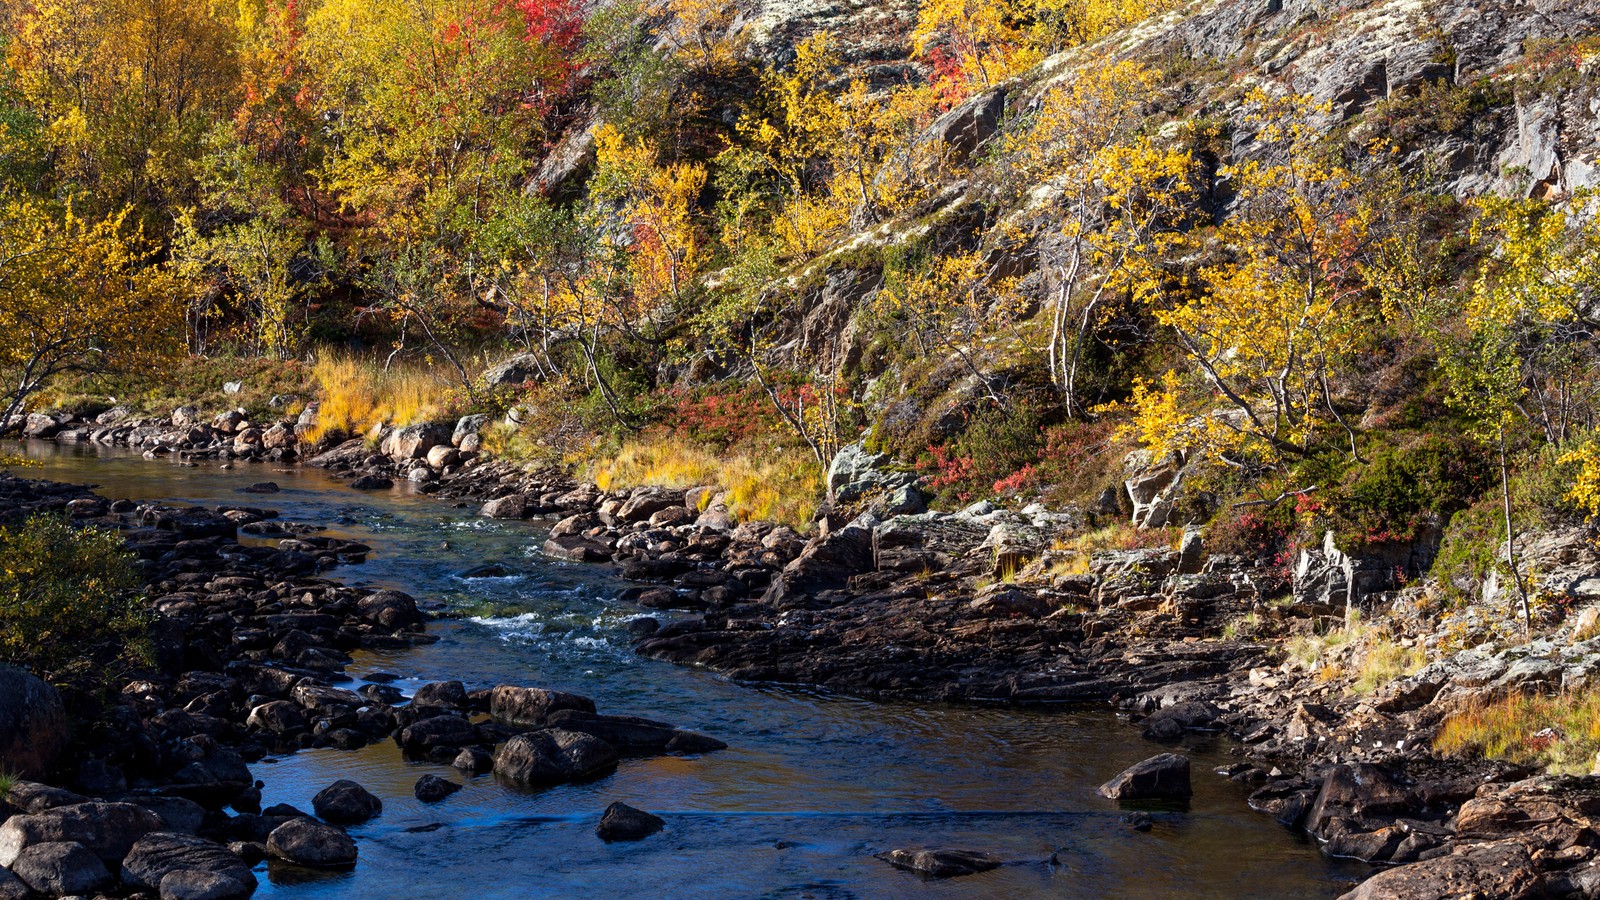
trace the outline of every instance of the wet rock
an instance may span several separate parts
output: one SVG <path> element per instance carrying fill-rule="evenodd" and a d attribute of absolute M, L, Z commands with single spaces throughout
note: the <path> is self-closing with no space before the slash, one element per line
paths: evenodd
<path fill-rule="evenodd" d="M 450 748 L 461 747 L 478 742 L 478 734 L 472 723 L 463 717 L 452 715 L 440 715 L 418 721 L 401 730 L 398 736 L 399 744 L 410 753 L 424 753 L 436 748 Z"/>
<path fill-rule="evenodd" d="M 558 710 L 574 710 L 594 714 L 596 710 L 594 702 L 589 698 L 566 692 L 537 688 L 502 685 L 494 688 L 490 696 L 490 714 L 498 722 L 511 725 L 535 726 L 544 724 L 549 715 Z"/>
<path fill-rule="evenodd" d="M 404 593 L 392 590 L 381 590 L 363 597 L 356 605 L 362 618 L 382 625 L 387 628 L 398 629 L 423 624 L 424 618 L 418 607 L 415 599 Z"/>
<path fill-rule="evenodd" d="M 1130 767 L 1100 787 L 1098 791 L 1101 796 L 1117 801 L 1148 800 L 1186 800 L 1192 796 L 1191 767 L 1188 758 L 1177 754 L 1162 754 L 1142 761 Z"/>
<path fill-rule="evenodd" d="M 40 843 L 27 847 L 10 865 L 11 871 L 34 890 L 47 895 L 60 897 L 89 893 L 109 887 L 114 880 L 101 858 L 79 843 L 66 841 Z"/>
<path fill-rule="evenodd" d="M 340 779 L 319 792 L 313 797 L 313 809 L 318 816 L 332 824 L 349 825 L 362 823 L 380 814 L 383 808 L 381 800 L 354 781 Z"/>
<path fill-rule="evenodd" d="M 344 831 L 308 818 L 294 818 L 276 827 L 267 838 L 267 852 L 273 857 L 301 865 L 316 868 L 344 868 L 356 864 L 358 853 L 355 843 Z"/>
<path fill-rule="evenodd" d="M 610 561 L 613 557 L 613 551 L 608 546 L 578 535 L 568 535 L 546 539 L 542 548 L 544 553 L 555 558 L 576 562 L 598 563 Z"/>
<path fill-rule="evenodd" d="M 488 501 L 480 508 L 480 516 L 493 519 L 523 519 L 529 517 L 530 504 L 537 500 L 525 494 L 513 494 Z"/>
<path fill-rule="evenodd" d="M 1150 814 L 1143 812 L 1134 812 L 1124 816 L 1122 821 L 1126 824 L 1133 830 L 1139 832 L 1148 832 L 1152 830 L 1154 822 L 1153 818 Z"/>
<path fill-rule="evenodd" d="M 613 802 L 604 812 L 596 829 L 596 835 L 606 842 L 639 840 L 661 831 L 665 824 L 664 820 L 654 815 L 619 802 Z"/>
<path fill-rule="evenodd" d="M 0 770 L 27 778 L 42 777 L 67 741 L 67 724 L 63 703 L 56 689 L 40 679 L 16 667 L 0 664 Z"/>
<path fill-rule="evenodd" d="M 1383 770 L 1374 765 L 1362 763 L 1353 765 L 1335 765 L 1328 770 L 1315 802 L 1307 815 L 1305 826 L 1307 831 L 1323 839 L 1340 830 L 1369 831 L 1387 824 L 1393 817 L 1413 812 L 1416 806 L 1415 800 Z"/>
<path fill-rule="evenodd" d="M 493 755 L 479 747 L 469 747 L 460 751 L 453 761 L 452 766 L 459 770 L 473 774 L 478 774 L 492 770 L 494 763 Z"/>
<path fill-rule="evenodd" d="M 136 888 L 158 890 L 163 900 L 201 900 L 239 900 L 250 896 L 258 885 L 248 863 L 237 854 L 214 842 L 190 835 L 165 832 L 158 832 L 143 837 L 131 850 L 121 866 L 124 885 Z"/>
<path fill-rule="evenodd" d="M 469 707 L 467 693 L 463 683 L 459 681 L 445 681 L 425 684 L 418 688 L 411 700 L 412 707 L 464 710 Z"/>
<path fill-rule="evenodd" d="M 240 489 L 242 493 L 265 494 L 278 493 L 281 489 L 277 483 L 269 481 L 257 482 Z"/>
<path fill-rule="evenodd" d="M 350 487 L 359 490 L 382 490 L 391 488 L 395 485 L 391 478 L 375 474 L 367 474 L 359 477 L 350 482 Z"/>
<path fill-rule="evenodd" d="M 897 867 L 913 871 L 932 878 L 944 878 L 965 876 L 991 870 L 1001 865 L 1001 860 L 985 852 L 960 849 L 895 849 L 876 856 Z"/>
<path fill-rule="evenodd" d="M 414 795 L 420 802 L 431 803 L 440 802 L 461 789 L 462 786 L 435 775 L 429 774 L 421 777 L 414 786 Z"/>
<path fill-rule="evenodd" d="M 260 729 L 279 735 L 291 735 L 303 732 L 309 727 L 298 705 L 288 701 L 277 700 L 262 704 L 251 710 L 246 723 L 248 727 Z"/>
<path fill-rule="evenodd" d="M 516 735 L 502 745 L 495 756 L 494 772 L 497 777 L 521 786 L 534 786 L 574 781 L 604 772 L 615 766 L 618 758 L 617 751 L 604 741 L 586 734 L 554 729 Z"/>

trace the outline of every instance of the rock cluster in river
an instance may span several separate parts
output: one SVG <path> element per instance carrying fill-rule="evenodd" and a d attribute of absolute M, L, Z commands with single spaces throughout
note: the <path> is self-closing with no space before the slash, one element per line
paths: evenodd
<path fill-rule="evenodd" d="M 350 588 L 321 574 L 333 566 L 364 560 L 369 547 L 296 529 L 274 545 L 241 544 L 237 533 L 275 520 L 275 511 L 255 507 L 179 508 L 105 500 L 81 488 L 0 476 L 0 522 L 43 509 L 61 511 L 79 521 L 121 528 L 142 566 L 152 609 L 155 670 L 125 686 L 97 731 L 51 754 L 60 708 L 51 691 L 20 674 L 0 669 L 0 760 L 64 776 L 75 791 L 20 781 L 0 804 L 0 897 L 12 884 L 49 895 L 154 890 L 164 898 L 245 898 L 257 887 L 251 864 L 269 856 L 286 864 L 328 869 L 355 865 L 360 851 L 345 829 L 382 814 L 382 801 L 353 781 L 330 784 L 312 800 L 315 817 L 283 805 L 263 810 L 248 762 L 312 747 L 350 749 L 392 738 L 409 753 L 479 773 L 492 768 L 512 785 L 533 786 L 598 775 L 620 757 L 716 751 L 723 743 L 651 719 L 599 714 L 589 698 L 525 685 L 469 690 L 458 680 L 426 684 L 408 698 L 386 683 L 349 688 L 345 670 L 355 649 L 394 650 L 430 643 L 427 606 L 398 591 Z M 456 786 L 437 778 L 417 791 L 442 798 Z"/>

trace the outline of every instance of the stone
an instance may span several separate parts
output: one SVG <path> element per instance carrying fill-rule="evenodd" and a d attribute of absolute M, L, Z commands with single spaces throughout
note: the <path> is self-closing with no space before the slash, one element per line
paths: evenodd
<path fill-rule="evenodd" d="M 435 775 L 429 774 L 421 777 L 414 786 L 413 794 L 420 802 L 431 803 L 440 802 L 461 789 L 462 786 Z"/>
<path fill-rule="evenodd" d="M 1451 854 L 1381 871 L 1341 897 L 1340 900 L 1446 900 L 1450 898 L 1495 898 L 1499 900 L 1519 900 L 1551 896 L 1544 891 L 1544 880 L 1525 847 L 1512 841 L 1458 845 Z"/>
<path fill-rule="evenodd" d="M 512 356 L 489 367 L 483 375 L 485 386 L 491 389 L 521 385 L 534 379 L 540 373 L 540 367 L 537 359 L 531 352 Z"/>
<path fill-rule="evenodd" d="M 30 846 L 11 862 L 10 869 L 16 876 L 36 891 L 47 895 L 61 897 L 95 892 L 109 887 L 114 880 L 101 858 L 79 843 L 67 841 L 41 843 Z"/>
<path fill-rule="evenodd" d="M 1359 763 L 1352 765 L 1342 764 L 1331 767 L 1324 777 L 1322 786 L 1312 807 L 1308 812 L 1305 827 L 1311 834 L 1325 839 L 1335 822 L 1364 823 L 1370 826 L 1361 830 L 1373 830 L 1397 816 L 1413 812 L 1416 805 L 1414 799 L 1383 770 L 1373 764 Z"/>
<path fill-rule="evenodd" d="M 451 444 L 458 448 L 462 448 L 467 438 L 477 436 L 490 420 L 489 416 L 482 414 L 474 414 L 461 417 L 456 423 L 451 435 Z"/>
<path fill-rule="evenodd" d="M 390 488 L 394 486 L 393 480 L 385 476 L 374 474 L 368 474 L 357 478 L 350 482 L 350 487 L 357 490 L 381 490 Z"/>
<path fill-rule="evenodd" d="M 589 698 L 565 692 L 538 688 L 502 685 L 494 688 L 490 695 L 490 714 L 498 722 L 509 725 L 536 726 L 544 724 L 547 716 L 558 710 L 575 710 L 593 714 L 596 710 L 594 702 Z"/>
<path fill-rule="evenodd" d="M 275 828 L 267 838 L 267 852 L 273 857 L 304 866 L 315 868 L 345 868 L 355 864 L 359 855 L 356 844 L 346 833 L 338 828 L 307 818 L 293 818 Z"/>
<path fill-rule="evenodd" d="M 55 688 L 24 670 L 9 665 L 0 665 L 0 770 L 25 778 L 40 778 L 46 773 L 67 741 L 67 723 L 63 702 Z"/>
<path fill-rule="evenodd" d="M 8 869 L 0 868 L 0 900 L 30 900 L 34 895 L 33 890 L 24 882 Z"/>
<path fill-rule="evenodd" d="M 415 599 L 404 593 L 392 590 L 381 590 L 363 597 L 356 605 L 362 618 L 382 625 L 387 628 L 396 629 L 423 624 L 424 618 L 417 606 Z"/>
<path fill-rule="evenodd" d="M 444 426 L 434 423 L 420 423 L 393 430 L 380 444 L 380 452 L 398 462 L 405 462 L 424 458 L 431 449 L 442 444 L 449 444 L 452 432 Z"/>
<path fill-rule="evenodd" d="M 321 790 L 313 798 L 313 808 L 316 814 L 327 822 L 340 825 L 360 824 L 380 814 L 383 807 L 381 800 L 354 781 L 341 779 Z"/>
<path fill-rule="evenodd" d="M 615 802 L 606 808 L 596 829 L 597 836 L 607 842 L 640 840 L 658 832 L 664 828 L 666 821 L 654 815 L 619 802 Z"/>
<path fill-rule="evenodd" d="M 465 710 L 470 706 L 463 682 L 457 681 L 446 681 L 425 684 L 418 688 L 411 700 L 412 707 Z"/>
<path fill-rule="evenodd" d="M 913 871 L 932 878 L 945 878 L 965 876 L 991 870 L 1000 866 L 1002 861 L 985 852 L 960 849 L 895 849 L 876 856 L 897 867 Z"/>
<path fill-rule="evenodd" d="M 1133 507 L 1131 522 L 1137 528 L 1156 528 L 1168 525 L 1176 505 L 1176 500 L 1182 488 L 1183 473 L 1177 461 L 1168 460 L 1157 463 L 1150 462 L 1148 453 L 1137 451 L 1129 455 L 1126 467 L 1132 472 L 1123 484 Z"/>
<path fill-rule="evenodd" d="M 892 471 L 889 467 L 891 460 L 887 455 L 869 452 L 862 443 L 857 442 L 840 449 L 830 463 L 827 476 L 827 485 L 830 497 L 837 503 L 851 503 L 869 495 L 879 495 L 914 486 L 918 479 L 914 473 Z"/>
<path fill-rule="evenodd" d="M 497 519 L 523 519 L 529 516 L 530 504 L 536 499 L 526 494 L 513 494 L 487 501 L 480 509 L 479 515 L 486 518 Z"/>
<path fill-rule="evenodd" d="M 519 786 L 538 786 L 573 781 L 599 774 L 614 767 L 618 758 L 617 751 L 604 741 L 586 734 L 556 729 L 549 729 L 516 735 L 501 746 L 495 757 L 494 773 L 499 778 Z"/>
<path fill-rule="evenodd" d="M 67 842 L 81 844 L 108 863 L 118 863 L 133 845 L 146 834 L 163 829 L 164 823 L 157 814 L 134 804 L 114 802 L 88 802 L 53 808 L 40 813 L 13 816 L 0 825 L 0 865 L 9 866 L 29 847 L 40 843 Z"/>
<path fill-rule="evenodd" d="M 1146 800 L 1186 800 L 1192 796 L 1191 767 L 1189 758 L 1176 754 L 1161 754 L 1133 765 L 1099 788 L 1098 794 L 1109 799 L 1121 801 Z"/>
<path fill-rule="evenodd" d="M 187 834 L 157 832 L 146 836 L 134 845 L 122 865 L 123 884 L 134 888 L 158 890 L 163 900 L 202 900 L 241 900 L 251 895 L 258 885 L 248 863 L 237 854 L 214 842 Z"/>
<path fill-rule="evenodd" d="M 430 468 L 440 470 L 459 462 L 461 458 L 460 453 L 454 446 L 441 445 L 432 448 L 427 452 L 426 461 Z"/>
<path fill-rule="evenodd" d="M 873 531 L 859 526 L 848 526 L 811 541 L 796 559 L 790 562 L 772 582 L 763 598 L 763 602 L 782 608 L 784 603 L 791 595 L 816 593 L 825 590 L 846 588 L 850 577 L 874 570 Z"/>
<path fill-rule="evenodd" d="M 457 769 L 472 774 L 478 774 L 491 771 L 493 767 L 493 755 L 479 747 L 469 747 L 461 750 L 452 762 L 452 766 Z"/>
<path fill-rule="evenodd" d="M 246 723 L 248 727 L 268 731 L 278 735 L 293 735 L 307 730 L 308 724 L 299 707 L 291 702 L 278 700 L 259 705 L 251 710 Z"/>
<path fill-rule="evenodd" d="M 1176 741 L 1190 730 L 1207 730 L 1213 728 L 1220 711 L 1210 704 L 1200 701 L 1188 701 L 1159 709 L 1141 722 L 1141 733 L 1145 739 L 1160 741 Z"/>
<path fill-rule="evenodd" d="M 613 558 L 614 552 L 606 545 L 579 535 L 568 535 L 560 537 L 553 537 L 545 541 L 542 547 L 544 553 L 554 558 L 577 562 L 591 563 L 608 562 Z"/>
<path fill-rule="evenodd" d="M 435 748 L 450 747 L 461 747 L 478 742 L 478 734 L 471 722 L 461 716 L 451 715 L 440 715 L 423 719 L 403 728 L 398 735 L 398 741 L 405 750 L 412 753 L 424 753 Z"/>

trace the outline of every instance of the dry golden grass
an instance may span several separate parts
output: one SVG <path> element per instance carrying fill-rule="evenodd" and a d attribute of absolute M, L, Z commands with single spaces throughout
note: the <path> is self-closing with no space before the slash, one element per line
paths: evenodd
<path fill-rule="evenodd" d="M 1600 750 L 1600 694 L 1591 690 L 1553 695 L 1514 695 L 1498 701 L 1473 705 L 1447 717 L 1435 738 L 1433 748 L 1448 755 L 1502 759 L 1522 764 L 1543 766 L 1556 773 L 1588 774 L 1596 762 L 1596 752 Z"/>
<path fill-rule="evenodd" d="M 1367 644 L 1352 690 L 1358 694 L 1368 694 L 1395 679 L 1413 674 L 1427 664 L 1426 653 L 1419 647 L 1404 647 L 1385 638 L 1375 638 Z"/>
<path fill-rule="evenodd" d="M 823 473 L 814 461 L 799 451 L 783 450 L 760 458 L 742 452 L 720 457 L 681 439 L 643 437 L 625 443 L 614 455 L 590 463 L 587 476 L 605 491 L 650 485 L 678 488 L 713 486 L 724 492 L 729 509 L 739 519 L 780 522 L 801 531 L 810 525 L 823 492 Z"/>
<path fill-rule="evenodd" d="M 314 443 L 333 433 L 355 436 L 368 434 L 378 425 L 403 426 L 436 419 L 446 411 L 451 384 L 435 373 L 412 367 L 393 367 L 386 371 L 375 362 L 349 356 L 329 354 L 313 366 L 313 375 L 319 388 L 320 404 L 316 424 L 307 438 Z"/>

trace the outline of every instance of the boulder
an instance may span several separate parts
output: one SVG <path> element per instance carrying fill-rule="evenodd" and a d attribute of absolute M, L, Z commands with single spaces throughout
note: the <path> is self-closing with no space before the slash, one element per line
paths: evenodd
<path fill-rule="evenodd" d="M 954 163 L 965 161 L 998 132 L 1000 123 L 1004 115 L 1008 92 L 1003 88 L 992 88 L 966 100 L 934 120 L 920 140 L 933 140 L 939 144 L 947 161 Z"/>
<path fill-rule="evenodd" d="M 472 723 L 463 717 L 454 715 L 441 715 L 417 721 L 401 730 L 397 736 L 400 744 L 406 751 L 413 753 L 424 753 L 435 748 L 467 746 L 478 742 L 478 734 Z"/>
<path fill-rule="evenodd" d="M 1192 796 L 1191 767 L 1189 758 L 1176 754 L 1162 754 L 1134 764 L 1100 787 L 1098 791 L 1101 796 L 1117 801 L 1150 800 L 1186 800 Z"/>
<path fill-rule="evenodd" d="M 604 812 L 596 829 L 596 835 L 606 842 L 639 840 L 661 831 L 665 824 L 664 820 L 654 815 L 619 802 L 613 802 Z"/>
<path fill-rule="evenodd" d="M 434 423 L 421 423 L 398 428 L 388 434 L 381 443 L 380 450 L 383 454 L 398 462 L 406 462 L 417 459 L 423 459 L 431 449 L 442 444 L 448 445 L 451 437 L 451 430 L 445 426 Z"/>
<path fill-rule="evenodd" d="M 240 856 L 223 846 L 192 835 L 167 832 L 157 832 L 146 836 L 134 845 L 122 865 L 123 884 L 131 887 L 158 891 L 163 900 L 200 900 L 242 900 L 254 892 L 258 884 L 249 866 Z"/>
<path fill-rule="evenodd" d="M 1211 730 L 1221 712 L 1216 707 L 1202 701 L 1187 701 L 1162 708 L 1141 721 L 1141 733 L 1146 739 L 1160 741 L 1177 741 L 1189 730 Z"/>
<path fill-rule="evenodd" d="M 593 714 L 596 710 L 594 702 L 589 698 L 566 692 L 537 688 L 502 685 L 494 688 L 490 696 L 490 714 L 497 721 L 507 725 L 536 726 L 544 724 L 549 715 L 558 710 L 575 710 Z"/>
<path fill-rule="evenodd" d="M 480 509 L 479 515 L 486 518 L 497 519 L 521 519 L 528 518 L 529 514 L 530 504 L 538 499 L 526 494 L 512 494 L 487 501 Z"/>
<path fill-rule="evenodd" d="M 411 700 L 411 706 L 422 708 L 437 708 L 457 710 L 466 710 L 470 705 L 464 684 L 459 681 L 446 681 L 425 684 L 418 688 Z"/>
<path fill-rule="evenodd" d="M 425 620 L 417 605 L 415 599 L 404 593 L 392 590 L 381 590 L 363 597 L 357 604 L 357 609 L 363 619 L 394 629 L 420 624 Z"/>
<path fill-rule="evenodd" d="M 960 877 L 991 870 L 1001 865 L 1001 861 L 993 856 L 984 852 L 960 849 L 895 849 L 876 856 L 897 867 L 913 871 L 932 878 Z"/>
<path fill-rule="evenodd" d="M 461 448 L 468 438 L 478 435 L 484 426 L 488 424 L 490 417 L 482 414 L 462 416 L 457 422 L 452 432 L 451 443 L 455 448 Z"/>
<path fill-rule="evenodd" d="M 355 864 L 358 857 L 357 847 L 352 839 L 341 829 L 306 818 L 296 817 L 278 826 L 267 837 L 267 852 L 273 857 L 300 865 L 315 868 L 345 868 Z"/>
<path fill-rule="evenodd" d="M 305 731 L 308 727 L 307 722 L 299 707 L 293 702 L 278 700 L 262 704 L 251 710 L 246 723 L 248 727 L 264 730 L 279 735 L 292 735 Z"/>
<path fill-rule="evenodd" d="M 475 775 L 490 771 L 493 767 L 493 755 L 480 747 L 468 747 L 461 750 L 452 762 L 453 767 L 464 772 Z"/>
<path fill-rule="evenodd" d="M 1389 823 L 1394 817 L 1412 812 L 1417 807 L 1414 798 L 1382 769 L 1372 764 L 1360 763 L 1352 765 L 1342 764 L 1331 767 L 1324 777 L 1323 784 L 1307 816 L 1305 829 L 1323 840 L 1336 829 L 1348 831 L 1351 824 L 1358 826 L 1358 830 L 1370 830 Z"/>
<path fill-rule="evenodd" d="M 549 729 L 516 735 L 501 746 L 495 757 L 494 773 L 496 777 L 520 786 L 537 786 L 573 781 L 602 773 L 614 767 L 618 759 L 617 751 L 604 741 L 585 734 L 557 729 Z"/>
<path fill-rule="evenodd" d="M 414 796 L 420 801 L 426 803 L 433 803 L 440 802 L 461 789 L 461 785 L 455 783 L 435 775 L 429 774 L 421 777 L 414 786 Z"/>
<path fill-rule="evenodd" d="M 543 552 L 552 557 L 574 562 L 597 563 L 610 561 L 614 554 L 611 548 L 599 542 L 577 535 L 568 535 L 560 537 L 553 537 L 545 541 L 542 548 Z"/>
<path fill-rule="evenodd" d="M 45 843 L 70 842 L 81 844 L 108 863 L 120 862 L 134 844 L 148 833 L 164 829 L 164 823 L 156 813 L 130 803 L 88 802 L 53 808 L 40 813 L 13 816 L 0 825 L 0 865 L 9 866 L 30 846 Z"/>
<path fill-rule="evenodd" d="M 684 492 L 657 487 L 642 487 L 634 490 L 615 512 L 615 518 L 624 523 L 631 523 L 647 521 L 655 514 L 673 508 L 684 508 Z"/>
<path fill-rule="evenodd" d="M 850 503 L 869 495 L 888 494 L 900 489 L 913 487 L 919 479 L 914 473 L 892 471 L 889 467 L 891 459 L 883 454 L 868 452 L 863 443 L 854 443 L 843 448 L 836 454 L 830 464 L 827 476 L 827 485 L 830 497 L 838 503 Z"/>
<path fill-rule="evenodd" d="M 485 385 L 490 389 L 517 386 L 533 380 L 541 371 L 536 357 L 531 352 L 512 356 L 489 367 L 483 375 Z"/>
<path fill-rule="evenodd" d="M 354 781 L 340 779 L 321 790 L 313 798 L 313 808 L 317 816 L 332 824 L 345 825 L 359 824 L 381 814 L 383 806 L 381 800 Z"/>
<path fill-rule="evenodd" d="M 55 688 L 38 678 L 16 667 L 0 665 L 0 770 L 25 778 L 38 778 L 44 775 L 67 741 L 67 724 L 63 703 Z"/>
<path fill-rule="evenodd" d="M 34 895 L 33 890 L 24 882 L 8 869 L 0 868 L 0 900 L 30 900 Z"/>
<path fill-rule="evenodd" d="M 1454 900 L 1458 898 L 1495 898 L 1499 900 L 1516 900 L 1553 896 L 1545 891 L 1544 879 L 1525 847 L 1514 841 L 1458 845 L 1453 853 L 1378 872 L 1339 900 Z"/>
<path fill-rule="evenodd" d="M 95 892 L 109 887 L 114 880 L 101 858 L 79 843 L 68 841 L 36 843 L 23 851 L 10 865 L 11 871 L 34 890 L 50 896 L 62 897 Z"/>
<path fill-rule="evenodd" d="M 846 588 L 850 577 L 874 570 L 873 534 L 871 530 L 857 526 L 849 526 L 811 541 L 797 558 L 787 564 L 778 577 L 774 578 L 764 597 L 764 602 L 779 606 L 792 595 Z"/>
<path fill-rule="evenodd" d="M 1130 472 L 1123 484 L 1133 507 L 1132 524 L 1139 528 L 1156 528 L 1168 525 L 1174 511 L 1184 478 L 1181 462 L 1172 458 L 1154 463 L 1144 451 L 1136 451 L 1128 456 L 1125 466 Z"/>
<path fill-rule="evenodd" d="M 376 474 L 368 474 L 359 477 L 350 482 L 350 487 L 357 490 L 383 490 L 393 487 L 394 483 L 391 478 Z"/>

